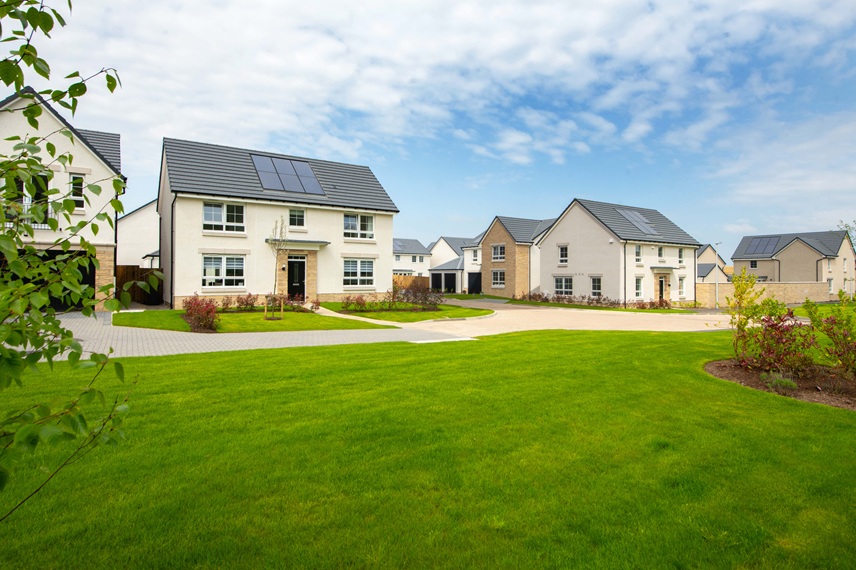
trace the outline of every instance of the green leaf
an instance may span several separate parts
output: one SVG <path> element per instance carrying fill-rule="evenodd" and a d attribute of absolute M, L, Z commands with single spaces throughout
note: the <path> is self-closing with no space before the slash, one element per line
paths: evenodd
<path fill-rule="evenodd" d="M 39 435 L 41 441 L 47 444 L 53 444 L 65 438 L 65 432 L 55 424 L 46 424 L 40 426 Z"/>
<path fill-rule="evenodd" d="M 87 90 L 86 84 L 83 82 L 80 82 L 73 84 L 69 87 L 68 92 L 71 97 L 75 98 L 83 96 Z"/>
<path fill-rule="evenodd" d="M 106 81 L 107 87 L 110 92 L 114 92 L 117 86 L 117 82 L 116 77 L 108 73 L 106 75 Z"/>
<path fill-rule="evenodd" d="M 49 78 L 50 76 L 50 68 L 48 63 L 44 60 L 40 58 L 36 58 L 34 62 L 33 67 L 37 74 L 41 75 L 42 77 Z"/>
<path fill-rule="evenodd" d="M 125 376 L 124 372 L 124 368 L 121 362 L 115 361 L 113 363 L 114 367 L 114 371 L 118 379 L 122 382 L 124 382 Z"/>

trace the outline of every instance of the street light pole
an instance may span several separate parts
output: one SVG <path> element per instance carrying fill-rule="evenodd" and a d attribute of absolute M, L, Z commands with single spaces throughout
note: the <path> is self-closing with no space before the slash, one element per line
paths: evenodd
<path fill-rule="evenodd" d="M 720 245 L 722 242 L 717 242 L 714 244 L 715 262 L 715 308 L 719 310 L 718 291 L 718 284 L 719 262 L 718 264 L 719 257 L 718 252 L 716 246 Z"/>

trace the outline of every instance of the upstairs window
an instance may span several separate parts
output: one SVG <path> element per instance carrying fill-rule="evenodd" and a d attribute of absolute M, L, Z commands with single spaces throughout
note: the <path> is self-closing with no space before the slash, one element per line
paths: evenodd
<path fill-rule="evenodd" d="M 492 248 L 492 261 L 505 261 L 505 245 L 493 245 Z"/>
<path fill-rule="evenodd" d="M 244 217 L 244 206 L 235 204 L 205 203 L 203 207 L 203 230 L 231 232 L 245 232 Z"/>
<path fill-rule="evenodd" d="M 636 246 L 635 244 L 635 262 L 637 263 L 641 263 L 642 261 L 642 246 L 637 244 Z"/>
<path fill-rule="evenodd" d="M 305 227 L 305 211 L 300 209 L 289 209 L 289 226 L 296 227 Z"/>
<path fill-rule="evenodd" d="M 678 260 L 679 264 L 684 264 L 684 249 L 679 247 L 678 252 Z"/>
<path fill-rule="evenodd" d="M 71 194 L 69 198 L 74 201 L 76 209 L 83 209 L 85 206 L 84 191 L 85 184 L 83 175 L 71 175 L 70 180 Z"/>
<path fill-rule="evenodd" d="M 472 258 L 473 262 L 478 262 L 479 256 L 479 251 L 477 250 L 473 250 L 472 254 Z"/>
<path fill-rule="evenodd" d="M 750 260 L 750 269 L 757 269 L 758 265 L 758 264 L 757 260 Z"/>
<path fill-rule="evenodd" d="M 658 258 L 663 259 L 664 257 L 664 247 L 662 246 L 658 246 Z"/>
<path fill-rule="evenodd" d="M 559 252 L 559 264 L 568 264 L 568 245 L 562 245 L 558 246 Z"/>
<path fill-rule="evenodd" d="M 344 214 L 344 237 L 348 238 L 367 239 L 374 239 L 373 222 L 373 216 L 368 215 L 348 214 Z"/>
<path fill-rule="evenodd" d="M 417 256 L 413 255 L 415 256 L 412 256 L 412 263 L 416 263 L 417 261 Z"/>

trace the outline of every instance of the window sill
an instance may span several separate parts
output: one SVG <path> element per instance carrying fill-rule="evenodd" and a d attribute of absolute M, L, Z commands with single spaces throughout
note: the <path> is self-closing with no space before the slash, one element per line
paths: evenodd
<path fill-rule="evenodd" d="M 247 287 L 228 287 L 224 286 L 220 287 L 216 286 L 203 286 L 202 291 L 203 295 L 207 293 L 210 294 L 237 293 L 242 293 L 247 291 Z"/>
<path fill-rule="evenodd" d="M 344 285 L 342 290 L 349 291 L 366 291 L 375 292 L 376 288 L 373 286 L 362 285 L 364 286 L 356 285 L 358 286 L 350 285 Z"/>
<path fill-rule="evenodd" d="M 356 243 L 371 244 L 375 244 L 378 242 L 373 238 L 369 239 L 359 238 L 351 238 L 345 237 L 343 239 L 344 243 Z"/>
<path fill-rule="evenodd" d="M 568 263 L 566 262 L 559 262 L 558 267 L 567 267 L 568 265 Z"/>
<path fill-rule="evenodd" d="M 248 234 L 245 232 L 233 232 L 210 230 L 203 230 L 202 233 L 203 236 L 221 237 L 240 238 L 247 238 Z"/>
<path fill-rule="evenodd" d="M 308 229 L 306 227 L 302 226 L 288 226 L 287 230 L 288 232 L 297 233 L 308 233 Z"/>
<path fill-rule="evenodd" d="M 644 267 L 644 263 L 638 262 L 636 262 L 636 267 Z"/>
<path fill-rule="evenodd" d="M 491 262 L 496 263 L 503 263 L 506 261 L 503 257 L 503 259 L 492 259 Z"/>
<path fill-rule="evenodd" d="M 505 287 L 505 285 L 492 285 L 491 288 L 494 289 L 504 289 Z"/>

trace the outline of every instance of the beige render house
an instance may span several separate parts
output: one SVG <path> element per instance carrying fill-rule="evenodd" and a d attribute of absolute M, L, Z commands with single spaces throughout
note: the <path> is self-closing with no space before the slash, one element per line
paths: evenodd
<path fill-rule="evenodd" d="M 697 270 L 696 279 L 697 283 L 724 283 L 729 282 L 730 278 L 725 271 L 726 263 L 711 244 L 702 244 L 696 251 L 696 264 Z"/>
<path fill-rule="evenodd" d="M 555 222 L 536 242 L 540 249 L 541 291 L 549 295 L 606 297 L 626 303 L 664 299 L 673 302 L 693 302 L 695 298 L 696 248 L 701 244 L 657 210 L 579 199 L 575 199 Z"/>
<path fill-rule="evenodd" d="M 496 216 L 482 236 L 479 245 L 481 261 L 481 290 L 484 294 L 510 298 L 540 292 L 540 252 L 536 240 L 546 232 L 555 221 L 555 218 L 541 220 Z"/>
<path fill-rule="evenodd" d="M 31 243 L 40 249 L 50 250 L 56 240 L 67 235 L 69 226 L 93 217 L 100 212 L 108 214 L 114 221 L 114 229 L 102 223 L 96 234 L 90 225 L 80 234 L 96 249 L 97 268 L 92 268 L 83 275 L 83 283 L 96 288 L 115 284 L 115 255 L 117 242 L 115 228 L 116 212 L 109 203 L 116 197 L 112 181 L 117 178 L 125 179 L 121 173 L 120 135 L 116 134 L 75 128 L 46 101 L 28 86 L 22 92 L 30 95 L 28 99 L 16 93 L 0 102 L 0 144 L 4 153 L 9 155 L 17 141 L 4 140 L 8 137 L 40 134 L 46 137 L 42 144 L 53 143 L 57 154 L 70 153 L 74 160 L 65 166 L 54 160 L 49 167 L 53 174 L 52 178 L 47 184 L 48 188 L 57 190 L 58 194 L 19 197 L 25 212 L 36 201 L 61 200 L 68 196 L 76 202 L 69 225 L 62 216 L 55 216 L 60 225 L 56 232 L 46 224 L 34 224 L 35 236 Z M 43 112 L 38 118 L 39 128 L 36 133 L 20 111 L 35 101 L 41 105 Z M 99 195 L 85 190 L 88 184 L 97 184 L 103 189 Z M 61 133 L 61 129 L 71 133 L 73 141 Z"/>
<path fill-rule="evenodd" d="M 246 294 L 287 293 L 313 300 L 336 301 L 347 295 L 380 296 L 392 288 L 393 260 L 393 215 L 399 211 L 369 167 L 172 139 L 164 139 L 158 205 L 161 220 L 160 257 L 164 275 L 164 301 L 180 308 L 182 300 L 195 294 L 216 298 Z"/>
<path fill-rule="evenodd" d="M 830 300 L 835 299 L 839 290 L 843 290 L 852 296 L 854 292 L 854 246 L 848 233 L 844 230 L 832 231 L 744 236 L 732 256 L 735 274 L 740 274 L 745 267 L 747 273 L 758 276 L 758 281 L 784 283 L 826 283 Z"/>

